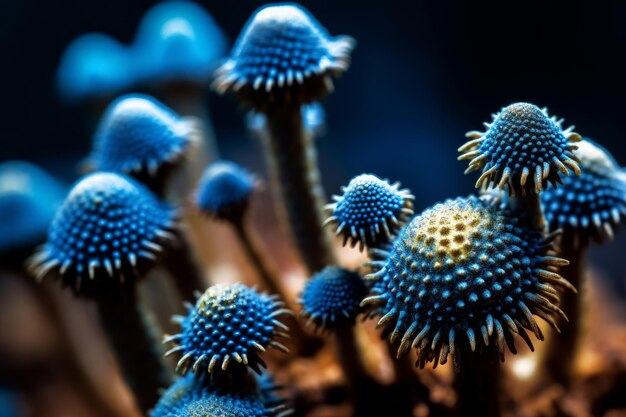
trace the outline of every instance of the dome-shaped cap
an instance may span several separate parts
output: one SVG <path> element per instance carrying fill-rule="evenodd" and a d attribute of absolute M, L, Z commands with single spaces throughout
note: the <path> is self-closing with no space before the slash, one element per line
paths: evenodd
<path fill-rule="evenodd" d="M 408 189 L 400 189 L 400 183 L 391 184 L 387 181 L 370 174 L 363 174 L 353 178 L 347 186 L 342 188 L 343 194 L 339 196 L 333 196 L 334 202 L 324 207 L 331 214 L 324 224 L 333 224 L 337 235 L 342 235 L 344 246 L 349 240 L 354 247 L 358 242 L 360 250 L 365 246 L 379 245 L 388 242 L 401 226 L 408 221 L 413 214 L 413 203 L 414 197 Z"/>
<path fill-rule="evenodd" d="M 28 250 L 44 241 L 51 222 L 66 193 L 65 187 L 56 179 L 39 167 L 25 161 L 9 161 L 0 164 L 0 253 Z"/>
<path fill-rule="evenodd" d="M 562 121 L 548 115 L 547 109 L 541 109 L 531 103 L 515 103 L 501 109 L 499 113 L 493 116 L 493 123 L 484 123 L 487 128 L 485 132 L 469 131 L 466 135 L 471 140 L 458 149 L 463 154 L 457 159 L 470 161 L 466 173 L 478 170 L 483 172 L 476 184 L 477 188 L 484 184 L 497 186 L 502 189 L 507 186 L 510 194 L 539 194 L 549 183 L 555 186 L 562 181 L 561 175 L 568 176 L 571 170 L 580 175 L 579 158 L 573 153 L 577 148 L 576 142 L 582 138 L 571 127 L 563 130 L 561 126 Z"/>
<path fill-rule="evenodd" d="M 332 77 L 340 75 L 349 67 L 350 55 L 355 43 L 353 39 L 347 36 L 331 37 L 326 30 L 307 10 L 296 4 L 286 3 L 265 6 L 256 11 L 243 29 L 229 58 L 217 71 L 214 86 L 219 93 L 231 92 L 236 94 L 244 101 L 261 110 L 271 100 L 291 100 L 301 103 L 307 103 L 318 100 L 332 90 Z"/>
<path fill-rule="evenodd" d="M 193 375 L 187 375 L 174 383 L 165 392 L 149 416 L 151 417 L 282 417 L 290 414 L 290 410 L 286 408 L 285 401 L 275 396 L 270 399 L 266 396 L 247 393 L 230 392 L 200 385 L 200 380 Z"/>
<path fill-rule="evenodd" d="M 589 236 L 600 242 L 612 239 L 616 230 L 626 216 L 626 177 L 617 163 L 608 151 L 589 140 L 584 140 L 579 143 L 578 155 L 581 160 L 582 171 L 580 176 L 573 176 L 565 178 L 563 183 L 557 190 L 547 190 L 541 195 L 546 220 L 551 230 L 563 229 L 579 243 L 588 241 Z"/>
<path fill-rule="evenodd" d="M 195 200 L 196 205 L 203 213 L 216 218 L 234 221 L 239 221 L 248 205 L 249 199 L 253 192 L 255 187 L 255 180 L 252 174 L 240 166 L 233 162 L 227 161 L 216 161 L 208 166 L 199 182 Z"/>
<path fill-rule="evenodd" d="M 337 266 L 330 266 L 317 273 L 308 280 L 302 293 L 300 302 L 303 308 L 303 315 L 309 318 L 309 323 L 315 324 L 316 327 L 326 330 L 333 330 L 347 324 L 352 324 L 361 310 L 360 304 L 367 293 L 366 285 L 357 273 Z"/>
<path fill-rule="evenodd" d="M 166 1 L 153 6 L 144 16 L 139 25 L 133 48 L 136 59 L 137 80 L 145 82 L 160 81 L 207 81 L 211 78 L 211 74 L 226 51 L 226 39 L 218 25 L 205 9 L 196 3 L 185 1 Z"/>
<path fill-rule="evenodd" d="M 273 339 L 278 336 L 284 336 L 287 327 L 276 319 L 289 311 L 283 308 L 283 304 L 276 297 L 261 293 L 237 283 L 238 284 L 218 284 L 211 287 L 198 299 L 195 305 L 188 304 L 188 316 L 174 316 L 181 327 L 181 333 L 166 338 L 163 343 L 173 343 L 177 345 L 167 352 L 166 356 L 174 354 L 181 355 L 176 368 L 185 374 L 191 368 L 194 373 L 201 372 L 237 371 L 249 367 L 255 371 L 260 372 L 259 366 L 265 366 L 259 354 L 270 347 L 287 352 L 287 348 Z"/>
<path fill-rule="evenodd" d="M 106 97 L 114 95 L 128 88 L 134 80 L 134 72 L 127 48 L 114 39 L 107 35 L 99 33 L 90 33 L 81 36 L 74 40 L 65 50 L 58 68 L 57 77 L 57 86 L 60 96 L 69 101 L 79 101 L 94 97 Z"/>
<path fill-rule="evenodd" d="M 558 329 L 556 321 L 565 317 L 559 306 L 558 290 L 574 288 L 553 270 L 569 262 L 551 255 L 551 236 L 544 238 L 541 234 L 517 226 L 515 221 L 476 197 L 452 199 L 436 205 L 417 216 L 401 231 L 384 259 L 371 262 L 376 270 L 368 279 L 382 280 L 371 289 L 377 293 L 362 302 L 383 314 L 378 324 L 388 329 L 392 341 L 401 340 L 398 355 L 405 353 L 412 347 L 418 349 L 418 364 L 421 368 L 428 362 L 445 364 L 450 354 L 458 364 L 457 347 L 462 344 L 474 350 L 495 347 L 494 352 L 503 361 L 505 345 L 515 354 L 514 336 L 520 335 L 532 349 L 532 345 L 525 329 L 531 330 L 541 341 L 544 337 L 533 315 L 539 316 Z"/>
<path fill-rule="evenodd" d="M 96 170 L 134 174 L 146 172 L 153 177 L 161 170 L 174 166 L 180 162 L 197 139 L 197 130 L 193 121 L 179 116 L 170 109 L 152 97 L 139 94 L 128 94 L 117 99 L 109 105 L 98 127 L 94 140 L 94 147 L 90 160 Z"/>
<path fill-rule="evenodd" d="M 30 264 L 34 274 L 40 279 L 53 270 L 61 276 L 64 284 L 70 286 L 84 296 L 101 295 L 118 289 L 120 285 L 130 284 L 155 265 L 165 245 L 174 238 L 171 232 L 175 224 L 175 212 L 168 206 L 160 202 L 144 186 L 125 176 L 113 173 L 94 173 L 83 178 L 76 183 L 57 212 L 49 229 L 47 241 L 31 259 Z"/>

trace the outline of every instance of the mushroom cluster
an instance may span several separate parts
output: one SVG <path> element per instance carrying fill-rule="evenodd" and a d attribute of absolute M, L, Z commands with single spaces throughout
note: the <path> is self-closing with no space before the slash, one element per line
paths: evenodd
<path fill-rule="evenodd" d="M 0 253 L 17 269 L 26 251 L 32 286 L 50 276 L 76 296 L 95 305 L 126 385 L 144 416 L 159 417 L 284 417 L 294 412 L 279 392 L 278 380 L 290 388 L 296 415 L 443 415 L 500 417 L 516 400 L 506 392 L 510 355 L 533 355 L 548 383 L 570 389 L 585 310 L 580 302 L 585 291 L 587 254 L 592 241 L 610 242 L 626 217 L 626 174 L 607 150 L 533 103 L 517 102 L 501 108 L 482 131 L 469 131 L 457 159 L 469 161 L 464 174 L 476 173 L 475 194 L 438 201 L 419 211 L 412 191 L 372 173 L 353 176 L 327 203 L 314 142 L 327 131 L 323 101 L 334 89 L 334 82 L 348 70 L 356 43 L 350 36 L 334 36 L 306 9 L 295 3 L 265 5 L 254 12 L 241 31 L 230 53 L 225 57 L 226 38 L 202 7 L 186 1 L 169 1 L 152 7 L 140 22 L 134 42 L 128 48 L 105 35 L 91 34 L 78 39 L 66 50 L 56 78 L 61 93 L 66 99 L 107 101 L 96 128 L 84 172 L 67 193 L 57 183 L 27 164 L 0 164 Z M 255 194 L 263 191 L 261 176 L 234 162 L 220 159 L 207 108 L 208 90 L 235 97 L 248 113 L 246 123 L 263 150 L 276 216 L 257 216 Z M 293 268 L 285 269 L 284 246 L 276 244 L 273 221 L 283 223 L 295 246 Z M 211 252 L 214 247 L 229 244 L 228 232 L 243 249 L 228 254 L 238 259 L 228 265 Z M 240 261 L 249 263 L 251 274 L 242 284 Z M 359 315 L 376 321 L 369 328 L 356 322 Z M 449 365 L 450 374 L 423 368 Z M 544 341 L 542 355 L 534 354 L 537 341 Z M 437 390 L 452 394 L 444 405 Z M 131 86 L 143 92 L 127 93 Z"/>

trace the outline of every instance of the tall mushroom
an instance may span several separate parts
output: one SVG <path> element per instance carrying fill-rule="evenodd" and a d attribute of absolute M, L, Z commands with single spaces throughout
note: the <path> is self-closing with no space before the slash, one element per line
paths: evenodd
<path fill-rule="evenodd" d="M 348 68 L 354 40 L 346 36 L 333 38 L 310 13 L 300 6 L 294 4 L 267 5 L 255 12 L 246 25 L 239 37 L 230 57 L 216 72 L 214 87 L 219 93 L 231 93 L 237 96 L 244 105 L 264 114 L 267 119 L 268 140 L 265 144 L 266 158 L 277 178 L 275 182 L 280 185 L 282 199 L 292 232 L 300 253 L 309 271 L 315 272 L 336 261 L 329 237 L 322 228 L 324 197 L 312 135 L 304 127 L 301 109 L 303 105 L 319 100 L 333 90 L 332 78 L 341 74 Z"/>

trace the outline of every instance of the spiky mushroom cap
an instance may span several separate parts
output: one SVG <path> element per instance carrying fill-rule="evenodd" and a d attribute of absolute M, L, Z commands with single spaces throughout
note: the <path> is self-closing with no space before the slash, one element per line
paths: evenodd
<path fill-rule="evenodd" d="M 484 123 L 487 128 L 485 132 L 470 131 L 465 135 L 471 140 L 459 148 L 459 160 L 471 160 L 465 174 L 478 170 L 483 171 L 476 184 L 477 189 L 483 184 L 497 186 L 502 189 L 508 184 L 509 194 L 539 194 L 550 182 L 554 187 L 562 181 L 560 175 L 570 176 L 570 169 L 580 176 L 579 159 L 573 152 L 578 147 L 573 143 L 581 140 L 581 136 L 572 131 L 574 126 L 562 130 L 562 121 L 548 115 L 546 108 L 541 109 L 531 103 L 515 103 L 501 109 L 499 113 L 493 116 L 493 123 Z"/>
<path fill-rule="evenodd" d="M 191 368 L 195 374 L 201 369 L 201 365 L 210 373 L 218 370 L 236 372 L 248 367 L 260 374 L 260 366 L 266 367 L 259 354 L 269 347 L 288 353 L 287 348 L 273 339 L 286 336 L 287 327 L 278 320 L 280 316 L 289 313 L 277 296 L 272 296 L 258 292 L 241 284 L 219 284 L 211 287 L 198 299 L 195 305 L 187 304 L 188 315 L 173 317 L 181 325 L 181 333 L 166 337 L 163 343 L 176 343 L 174 347 L 167 352 L 166 356 L 176 354 L 180 356 L 176 369 L 184 374 Z M 228 367 L 234 362 L 234 366 Z"/>
<path fill-rule="evenodd" d="M 216 161 L 207 167 L 199 183 L 195 198 L 195 203 L 202 213 L 215 218 L 235 222 L 240 221 L 247 208 L 250 198 L 255 188 L 256 181 L 253 175 L 236 163 L 228 161 Z"/>
<path fill-rule="evenodd" d="M 541 317 L 557 330 L 556 318 L 566 318 L 558 306 L 559 298 L 557 290 L 574 288 L 553 270 L 558 266 L 567 265 L 568 261 L 552 256 L 551 251 L 553 236 L 544 238 L 540 234 L 517 226 L 515 220 L 507 217 L 473 195 L 467 198 L 458 198 L 438 204 L 416 217 L 400 232 L 385 260 L 371 262 L 377 270 L 369 279 L 382 279 L 382 284 L 372 289 L 379 293 L 364 299 L 363 304 L 385 313 L 378 323 L 391 333 L 390 341 L 401 340 L 398 350 L 399 357 L 413 347 L 418 349 L 418 366 L 423 367 L 428 362 L 445 363 L 450 353 L 458 366 L 457 349 L 469 346 L 472 351 L 491 346 L 503 361 L 505 345 L 515 354 L 514 335 L 520 335 L 529 346 L 533 347 L 525 329 L 531 330 L 542 341 L 543 335 L 533 315 Z"/>
<path fill-rule="evenodd" d="M 109 105 L 98 127 L 94 140 L 94 148 L 90 159 L 96 170 L 118 172 L 134 175 L 146 174 L 150 177 L 156 177 L 160 172 L 176 166 L 185 156 L 198 139 L 196 124 L 192 119 L 182 118 L 166 106 L 150 96 L 138 94 L 129 94 L 119 98 Z"/>
<path fill-rule="evenodd" d="M 610 154 L 604 149 L 589 140 L 585 140 L 579 143 L 578 155 L 581 160 L 582 172 L 580 176 L 565 178 L 563 185 L 555 190 L 548 190 L 541 195 L 544 211 L 550 230 L 562 229 L 579 243 L 588 241 L 589 236 L 600 242 L 607 240 L 612 240 L 615 230 L 626 216 L 626 180 L 620 168 Z"/>
<path fill-rule="evenodd" d="M 345 325 L 352 324 L 357 316 L 361 311 L 360 304 L 367 294 L 366 285 L 357 273 L 337 266 L 328 266 L 308 280 L 301 295 L 300 302 L 303 308 L 302 314 L 309 319 L 309 324 L 314 324 L 318 329 L 329 330 L 335 330 Z"/>
<path fill-rule="evenodd" d="M 291 411 L 285 405 L 285 401 L 275 396 L 270 399 L 263 395 L 254 395 L 249 393 L 227 392 L 202 385 L 194 375 L 187 375 L 177 381 L 168 388 L 150 414 L 150 417 L 194 417 L 198 416 L 207 417 L 281 417 L 289 415 Z"/>
<path fill-rule="evenodd" d="M 53 270 L 62 277 L 64 284 L 70 286 L 82 295 L 99 296 L 118 289 L 122 285 L 130 285 L 156 264 L 163 249 L 175 237 L 172 233 L 176 222 L 176 214 L 173 209 L 157 200 L 144 186 L 125 176 L 113 173 L 94 173 L 83 178 L 76 183 L 57 212 L 49 230 L 47 242 L 30 260 L 30 267 L 39 280 Z"/>
<path fill-rule="evenodd" d="M 226 38 L 214 20 L 204 8 L 195 3 L 187 1 L 168 1 L 154 6 L 143 17 L 139 25 L 133 47 L 136 58 L 136 78 L 142 81 L 193 81 L 201 82 L 209 80 L 211 72 L 215 69 L 217 62 L 226 53 Z"/>
<path fill-rule="evenodd" d="M 125 47 L 114 39 L 107 35 L 99 33 L 88 33 L 77 38 L 66 48 L 61 59 L 57 73 L 57 89 L 63 99 L 76 102 L 95 97 L 107 97 L 118 93 L 129 87 L 134 80 L 134 75 L 131 67 L 129 54 Z"/>
<path fill-rule="evenodd" d="M 352 179 L 346 187 L 342 187 L 343 196 L 333 196 L 334 203 L 328 204 L 325 208 L 330 214 L 324 225 L 333 224 L 336 229 L 336 235 L 343 235 L 343 246 L 349 241 L 353 248 L 358 242 L 360 251 L 366 246 L 378 245 L 389 241 L 400 226 L 407 222 L 414 213 L 412 201 L 415 199 L 408 189 L 400 189 L 400 183 L 391 184 L 387 181 L 370 174 L 362 174 Z"/>
<path fill-rule="evenodd" d="M 258 110 L 262 110 L 270 101 L 280 102 L 291 101 L 301 104 L 309 103 L 320 99 L 333 89 L 332 79 L 348 69 L 350 62 L 350 54 L 355 45 L 354 39 L 347 36 L 331 37 L 326 30 L 306 9 L 296 4 L 287 3 L 265 6 L 256 11 L 247 23 L 239 37 L 230 57 L 216 72 L 214 87 L 219 93 L 234 93 L 245 102 Z"/>
<path fill-rule="evenodd" d="M 44 242 L 51 222 L 66 193 L 65 187 L 49 174 L 40 168 L 27 162 L 19 161 L 8 161 L 0 164 L 0 257 L 8 262 L 17 260 L 21 264 L 26 256 L 30 255 L 34 247 Z"/>

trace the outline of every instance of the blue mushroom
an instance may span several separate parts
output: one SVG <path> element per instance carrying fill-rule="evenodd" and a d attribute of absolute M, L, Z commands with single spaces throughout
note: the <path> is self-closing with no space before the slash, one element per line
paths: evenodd
<path fill-rule="evenodd" d="M 158 201 L 144 186 L 125 176 L 113 173 L 94 173 L 83 178 L 76 183 L 57 212 L 49 229 L 47 243 L 30 259 L 30 266 L 37 278 L 41 279 L 51 271 L 56 271 L 63 279 L 64 283 L 84 295 L 99 294 L 138 279 L 142 274 L 155 265 L 165 245 L 174 239 L 172 232 L 175 225 L 175 210 Z"/>
<path fill-rule="evenodd" d="M 365 299 L 363 305 L 372 307 L 383 314 L 378 323 L 388 331 L 392 342 L 400 340 L 398 355 L 404 354 L 412 347 L 418 350 L 418 366 L 423 367 L 428 362 L 445 364 L 450 354 L 458 366 L 457 347 L 467 346 L 473 351 L 492 346 L 503 361 L 505 345 L 515 354 L 514 336 L 519 335 L 533 348 L 525 329 L 531 330 L 539 340 L 543 340 L 543 335 L 533 315 L 540 316 L 557 330 L 556 318 L 565 318 L 559 307 L 558 290 L 574 288 L 554 271 L 553 267 L 567 265 L 567 261 L 554 256 L 550 253 L 553 236 L 545 238 L 539 233 L 517 226 L 515 220 L 506 216 L 475 196 L 445 201 L 428 209 L 403 228 L 384 259 L 371 262 L 376 270 L 369 278 L 383 281 L 372 289 L 375 294 Z"/>
<path fill-rule="evenodd" d="M 348 36 L 331 37 L 323 26 L 305 9 L 299 5 L 286 3 L 265 6 L 256 11 L 243 29 L 229 58 L 217 71 L 214 86 L 219 93 L 233 92 L 257 108 L 265 107 L 269 97 L 278 100 L 294 101 L 300 103 L 309 103 L 322 97 L 333 89 L 332 78 L 344 72 L 350 64 L 350 54 L 355 44 L 354 39 Z"/>
<path fill-rule="evenodd" d="M 144 82 L 182 81 L 199 82 L 207 82 L 220 59 L 226 53 L 226 38 L 214 20 L 205 9 L 193 2 L 181 1 L 168 1 L 156 5 L 147 12 L 140 23 L 133 47 L 136 63 L 137 79 Z"/>
<path fill-rule="evenodd" d="M 220 219 L 234 221 L 240 221 L 248 205 L 249 200 L 255 188 L 255 177 L 242 167 L 230 161 L 217 161 L 208 166 L 201 179 L 196 194 L 195 203 L 202 213 Z"/>
<path fill-rule="evenodd" d="M 223 371 L 236 372 L 249 367 L 259 374 L 260 366 L 266 366 L 259 355 L 270 347 L 288 353 L 287 347 L 274 340 L 278 336 L 285 336 L 286 326 L 277 319 L 290 311 L 283 308 L 283 303 L 277 300 L 277 296 L 270 296 L 256 291 L 241 284 L 218 284 L 207 289 L 203 295 L 199 297 L 195 305 L 187 304 L 188 316 L 174 316 L 181 327 L 181 333 L 165 338 L 163 343 L 176 343 L 174 347 L 167 352 L 166 357 L 175 354 L 180 355 L 176 369 L 184 374 L 190 369 L 195 373 L 208 371 L 209 373 Z"/>
<path fill-rule="evenodd" d="M 134 74 L 133 65 L 127 48 L 114 39 L 105 34 L 97 33 L 90 33 L 81 36 L 74 40 L 65 50 L 58 68 L 57 77 L 57 88 L 61 97 L 69 101 L 80 101 L 96 97 L 110 97 L 128 88 L 134 82 Z"/>
<path fill-rule="evenodd" d="M 551 230 L 563 229 L 567 234 L 585 242 L 590 237 L 599 241 L 612 240 L 615 231 L 626 216 L 626 177 L 612 157 L 607 151 L 591 141 L 586 139 L 579 143 L 578 156 L 581 160 L 582 174 L 577 177 L 567 177 L 559 188 L 555 190 L 548 190 L 542 194 L 542 201 L 547 222 Z"/>
<path fill-rule="evenodd" d="M 56 179 L 42 169 L 30 163 L 22 161 L 9 161 L 0 164 L 0 253 L 13 253 L 17 251 L 28 251 L 45 241 L 48 229 L 57 209 L 62 203 L 66 193 L 65 187 Z"/>
<path fill-rule="evenodd" d="M 253 416 L 258 417 L 281 417 L 290 414 L 291 410 L 287 408 L 284 399 L 274 393 L 278 388 L 269 375 L 264 373 L 255 378 L 253 383 L 257 388 L 252 390 L 239 386 L 232 387 L 227 390 L 215 384 L 208 382 L 204 375 L 188 374 L 180 378 L 165 391 L 151 413 L 149 417 L 179 417 L 186 416 L 191 417 L 199 415 L 204 416 L 226 417 L 230 416 L 237 417 Z"/>
<path fill-rule="evenodd" d="M 153 178 L 163 171 L 176 166 L 182 161 L 198 140 L 198 131 L 193 121 L 179 116 L 166 106 L 150 96 L 138 94 L 129 94 L 119 98 L 109 105 L 99 125 L 95 135 L 93 149 L 90 160 L 96 170 L 118 172 L 128 174 L 145 174 Z"/>
<path fill-rule="evenodd" d="M 335 202 L 327 205 L 326 209 L 330 215 L 324 224 L 333 224 L 337 235 L 342 235 L 344 246 L 349 240 L 353 247 L 358 243 L 361 251 L 365 245 L 370 246 L 388 242 L 401 226 L 407 222 L 413 214 L 413 204 L 414 196 L 406 189 L 400 189 L 400 184 L 396 183 L 392 185 L 387 181 L 370 174 L 362 174 L 352 179 L 346 187 L 342 187 L 343 194 L 339 196 L 332 196 Z"/>
<path fill-rule="evenodd" d="M 562 130 L 562 121 L 548 115 L 547 109 L 541 109 L 531 103 L 515 103 L 501 109 L 500 113 L 493 115 L 493 123 L 485 123 L 487 130 L 483 132 L 472 131 L 465 134 L 471 140 L 459 148 L 459 160 L 470 160 L 466 173 L 477 171 L 483 171 L 476 184 L 477 188 L 484 184 L 497 186 L 502 189 L 508 184 L 509 193 L 515 195 L 539 194 L 550 182 L 554 187 L 561 181 L 561 175 L 568 176 L 571 170 L 580 175 L 580 169 L 578 165 L 580 161 L 573 151 L 577 149 L 575 142 L 581 141 L 581 136 L 573 131 L 573 126 Z"/>
<path fill-rule="evenodd" d="M 301 301 L 304 316 L 309 318 L 309 323 L 324 330 L 335 330 L 346 324 L 352 324 L 361 310 L 360 304 L 367 294 L 367 289 L 365 284 L 358 274 L 337 266 L 329 266 L 316 274 L 307 282 L 301 295 Z"/>

